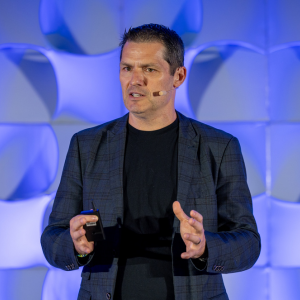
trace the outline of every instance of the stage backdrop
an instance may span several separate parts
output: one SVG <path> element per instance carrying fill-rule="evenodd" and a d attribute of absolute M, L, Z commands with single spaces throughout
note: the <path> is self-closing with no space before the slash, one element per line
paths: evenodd
<path fill-rule="evenodd" d="M 176 108 L 185 115 L 229 132 L 239 139 L 247 167 L 248 181 L 253 198 L 254 212 L 262 239 L 262 253 L 252 270 L 223 276 L 230 300 L 297 300 L 300 293 L 300 202 L 300 17 L 300 2 L 296 0 L 90 0 L 0 0 L 0 228 L 0 299 L 19 300 L 65 300 L 76 299 L 80 283 L 80 271 L 67 272 L 53 268 L 44 260 L 39 240 L 43 229 L 47 224 L 52 202 L 60 180 L 63 165 L 71 136 L 78 131 L 120 117 L 125 113 L 118 76 L 119 50 L 118 44 L 124 29 L 147 23 L 159 23 L 170 27 L 180 34 L 186 45 L 185 64 L 188 70 L 187 80 L 177 92 Z"/>

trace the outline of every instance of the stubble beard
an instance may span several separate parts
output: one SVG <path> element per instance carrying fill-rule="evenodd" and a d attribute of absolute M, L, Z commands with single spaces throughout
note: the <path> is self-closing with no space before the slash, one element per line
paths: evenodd
<path fill-rule="evenodd" d="M 144 114 L 144 115 L 148 113 L 152 113 L 156 110 L 157 106 L 157 104 L 151 101 L 147 98 L 146 100 L 145 98 L 147 104 L 145 105 L 141 105 L 137 103 L 133 103 L 126 106 L 125 104 L 125 106 L 128 110 L 129 112 L 133 114 L 140 115 L 140 116 Z M 129 98 L 128 100 L 127 104 L 129 102 Z M 142 100 L 141 102 L 143 102 Z"/>

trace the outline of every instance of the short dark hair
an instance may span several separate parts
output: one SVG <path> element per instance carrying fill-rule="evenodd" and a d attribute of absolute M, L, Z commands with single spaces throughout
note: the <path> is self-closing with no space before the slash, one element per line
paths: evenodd
<path fill-rule="evenodd" d="M 122 59 L 122 54 L 124 45 L 128 41 L 139 43 L 156 42 L 160 42 L 164 45 L 166 50 L 164 54 L 164 59 L 169 63 L 170 67 L 170 74 L 174 75 L 177 68 L 183 66 L 184 66 L 184 45 L 182 40 L 176 32 L 163 25 L 154 24 L 145 24 L 134 28 L 130 28 L 126 33 L 126 28 L 119 45 L 121 47 L 120 60 Z"/>

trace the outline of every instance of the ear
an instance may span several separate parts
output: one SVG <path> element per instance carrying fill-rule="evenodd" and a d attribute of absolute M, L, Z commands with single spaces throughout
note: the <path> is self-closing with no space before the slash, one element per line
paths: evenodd
<path fill-rule="evenodd" d="M 174 76 L 173 85 L 176 89 L 177 88 L 185 81 L 187 72 L 186 68 L 183 65 L 182 67 L 178 67 L 175 72 Z"/>

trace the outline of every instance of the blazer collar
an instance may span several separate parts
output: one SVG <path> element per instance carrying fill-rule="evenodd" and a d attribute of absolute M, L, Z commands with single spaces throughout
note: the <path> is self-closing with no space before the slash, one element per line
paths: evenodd
<path fill-rule="evenodd" d="M 179 137 L 180 135 L 187 140 L 193 141 L 197 136 L 197 132 L 194 129 L 189 118 L 188 118 L 179 112 L 177 110 L 176 112 L 179 119 Z M 108 131 L 110 131 L 112 135 L 116 135 L 126 133 L 126 126 L 128 121 L 129 113 L 128 113 L 123 116 L 123 117 L 119 118 L 112 128 Z"/>

